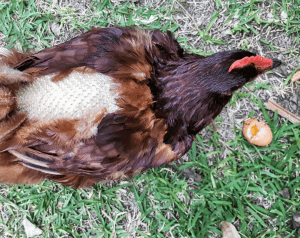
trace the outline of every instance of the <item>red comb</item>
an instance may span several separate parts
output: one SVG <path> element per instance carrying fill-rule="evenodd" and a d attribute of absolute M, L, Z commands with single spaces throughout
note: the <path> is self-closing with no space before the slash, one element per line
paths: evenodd
<path fill-rule="evenodd" d="M 256 67 L 259 67 L 264 69 L 269 67 L 272 66 L 273 62 L 271 59 L 262 57 L 263 56 L 257 55 L 258 56 L 244 57 L 243 59 L 235 61 L 230 67 L 229 70 L 230 73 L 233 69 L 237 68 L 241 68 L 246 66 L 252 63 L 255 64 Z"/>

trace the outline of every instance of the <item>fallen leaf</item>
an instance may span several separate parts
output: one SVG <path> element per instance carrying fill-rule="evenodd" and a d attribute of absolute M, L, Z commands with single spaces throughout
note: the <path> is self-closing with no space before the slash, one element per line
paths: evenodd
<path fill-rule="evenodd" d="M 51 25 L 51 30 L 56 37 L 58 37 L 60 34 L 61 25 L 59 23 L 55 22 L 54 21 Z"/>
<path fill-rule="evenodd" d="M 144 24 L 149 24 L 155 21 L 157 18 L 156 16 L 151 15 L 149 19 L 132 19 L 135 21 L 139 21 L 143 23 Z"/>
<path fill-rule="evenodd" d="M 221 223 L 222 229 L 223 238 L 241 238 L 236 229 L 235 226 L 230 223 L 226 221 L 222 221 Z"/>
<path fill-rule="evenodd" d="M 293 83 L 300 80 L 300 70 L 298 71 L 293 75 L 291 80 Z"/>
<path fill-rule="evenodd" d="M 283 198 L 290 199 L 290 193 L 289 189 L 285 188 L 284 189 L 278 192 Z"/>
<path fill-rule="evenodd" d="M 293 229 L 295 229 L 300 228 L 300 213 L 294 213 L 292 214 L 293 220 Z"/>
<path fill-rule="evenodd" d="M 25 215 L 22 222 L 22 223 L 24 227 L 25 231 L 27 237 L 32 237 L 37 235 L 41 235 L 43 232 L 42 230 L 38 228 L 27 219 Z"/>
<path fill-rule="evenodd" d="M 287 21 L 287 13 L 283 11 L 281 13 L 281 19 L 284 20 L 282 21 L 286 23 Z"/>

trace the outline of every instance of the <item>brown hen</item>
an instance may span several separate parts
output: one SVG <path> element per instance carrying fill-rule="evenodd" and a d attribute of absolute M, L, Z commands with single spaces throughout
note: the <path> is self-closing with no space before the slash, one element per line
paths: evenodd
<path fill-rule="evenodd" d="M 237 50 L 217 53 L 207 57 L 184 53 L 177 42 L 169 32 L 163 33 L 157 30 L 143 30 L 135 28 L 104 28 L 92 30 L 67 42 L 28 56 L 14 51 L 0 49 L 0 165 L 0 180 L 9 183 L 36 183 L 47 178 L 74 187 L 91 186 L 98 181 L 108 181 L 132 176 L 147 169 L 163 165 L 178 159 L 189 150 L 197 133 L 212 122 L 231 98 L 233 92 L 258 76 L 280 65 L 279 61 L 261 57 L 247 51 Z"/>

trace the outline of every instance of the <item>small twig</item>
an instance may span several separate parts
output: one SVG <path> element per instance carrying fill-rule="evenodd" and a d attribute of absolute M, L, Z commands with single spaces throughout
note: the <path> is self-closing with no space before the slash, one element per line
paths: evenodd
<path fill-rule="evenodd" d="M 278 110 L 278 114 L 286 118 L 293 123 L 300 123 L 300 117 L 297 116 L 286 109 L 282 107 L 273 101 L 271 100 L 269 100 L 269 102 L 264 104 L 268 109 L 274 111 Z"/>

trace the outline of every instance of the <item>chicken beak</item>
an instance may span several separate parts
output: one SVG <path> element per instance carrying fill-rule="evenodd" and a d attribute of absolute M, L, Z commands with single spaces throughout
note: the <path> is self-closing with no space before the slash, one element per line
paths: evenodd
<path fill-rule="evenodd" d="M 281 65 L 281 61 L 277 60 L 273 60 L 272 59 L 273 63 L 270 69 L 273 69 Z"/>

